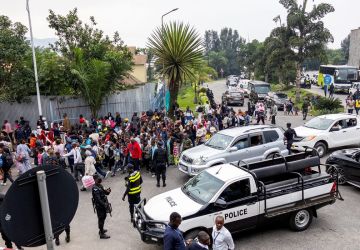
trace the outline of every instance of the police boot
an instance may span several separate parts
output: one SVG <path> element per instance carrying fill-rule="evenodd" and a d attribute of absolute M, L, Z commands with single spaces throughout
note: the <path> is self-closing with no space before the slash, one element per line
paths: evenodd
<path fill-rule="evenodd" d="M 59 246 L 60 244 L 59 238 L 56 238 L 55 241 L 56 246 Z"/>
<path fill-rule="evenodd" d="M 110 236 L 104 233 L 103 233 L 101 234 L 100 235 L 100 239 L 109 239 L 110 237 Z"/>
<path fill-rule="evenodd" d="M 163 187 L 166 187 L 166 184 L 164 179 L 163 183 Z"/>
<path fill-rule="evenodd" d="M 159 187 L 160 187 L 160 182 L 158 181 L 156 186 Z"/>
<path fill-rule="evenodd" d="M 68 244 L 70 241 L 70 234 L 67 234 L 65 238 L 65 240 Z"/>

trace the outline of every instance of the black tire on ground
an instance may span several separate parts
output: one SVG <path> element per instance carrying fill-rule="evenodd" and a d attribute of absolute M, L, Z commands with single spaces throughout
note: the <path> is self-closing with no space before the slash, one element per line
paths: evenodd
<path fill-rule="evenodd" d="M 336 164 L 332 164 L 332 166 L 327 167 L 326 171 L 327 173 L 332 175 L 335 176 L 335 168 L 337 169 L 338 175 L 338 184 L 340 185 L 344 185 L 348 182 L 347 181 L 344 170 L 342 167 Z"/>
<path fill-rule="evenodd" d="M 319 155 L 320 158 L 324 157 L 327 151 L 327 147 L 325 143 L 321 142 L 317 142 L 314 147 L 317 151 Z"/>
<path fill-rule="evenodd" d="M 192 230 L 188 232 L 184 235 L 184 239 L 186 240 L 190 239 L 194 240 L 196 239 L 198 234 L 201 230 L 199 229 L 196 229 Z"/>
<path fill-rule="evenodd" d="M 289 225 L 292 231 L 303 231 L 307 229 L 310 225 L 312 223 L 313 215 L 311 210 L 307 209 L 301 209 L 291 214 L 289 220 Z"/>

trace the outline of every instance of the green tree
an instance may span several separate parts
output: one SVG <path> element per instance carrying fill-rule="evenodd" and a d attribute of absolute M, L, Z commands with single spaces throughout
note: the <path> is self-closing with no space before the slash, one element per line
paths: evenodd
<path fill-rule="evenodd" d="M 350 33 L 345 39 L 341 41 L 341 49 L 345 59 L 346 63 L 347 63 L 349 58 L 350 42 Z"/>
<path fill-rule="evenodd" d="M 71 73 L 68 80 L 73 88 L 82 96 L 89 105 L 94 116 L 100 107 L 103 99 L 107 96 L 120 88 L 119 83 L 131 70 L 133 65 L 131 52 L 124 45 L 117 32 L 115 32 L 112 39 L 104 35 L 102 30 L 95 28 L 97 24 L 94 18 L 90 17 L 91 24 L 85 24 L 79 19 L 76 8 L 65 16 L 57 15 L 51 10 L 47 19 L 49 22 L 49 27 L 54 29 L 58 39 L 52 47 L 54 51 L 63 55 L 68 62 Z"/>
<path fill-rule="evenodd" d="M 221 75 L 221 69 L 224 69 L 228 63 L 228 59 L 227 59 L 224 51 L 220 51 L 218 52 L 214 51 L 210 51 L 208 55 L 208 62 L 211 67 L 215 69 L 218 75 Z"/>
<path fill-rule="evenodd" d="M 160 72 L 162 74 L 167 78 L 169 84 L 170 100 L 170 107 L 169 112 L 170 116 L 173 116 L 173 105 L 177 99 L 179 88 L 182 83 L 184 83 L 185 78 L 193 76 L 193 69 L 198 67 L 203 57 L 202 41 L 195 29 L 182 23 L 173 22 L 156 29 L 148 40 L 148 46 L 153 52 L 156 59 L 156 64 L 162 65 Z"/>
<path fill-rule="evenodd" d="M 298 4 L 297 0 L 280 0 L 281 3 L 287 11 L 287 19 L 286 26 L 292 35 L 289 39 L 289 44 L 293 52 L 293 54 L 296 64 L 296 70 L 297 74 L 296 81 L 296 85 L 297 89 L 296 94 L 296 101 L 300 101 L 300 90 L 301 68 L 302 65 L 307 58 L 318 58 L 325 55 L 326 45 L 329 42 L 333 42 L 333 38 L 329 30 L 325 28 L 322 19 L 329 13 L 333 12 L 334 10 L 333 6 L 326 3 L 322 3 L 313 6 L 309 13 L 306 9 L 309 0 L 303 0 L 302 4 Z"/>
<path fill-rule="evenodd" d="M 107 62 L 96 59 L 85 60 L 83 51 L 79 48 L 75 48 L 72 54 L 74 55 L 74 59 L 71 66 L 71 73 L 73 76 L 73 80 L 76 81 L 80 89 L 82 96 L 89 106 L 93 117 L 97 117 L 97 113 L 100 108 L 102 104 L 103 98 L 109 94 L 108 89 L 111 89 L 111 84 L 108 80 L 111 73 L 111 64 Z"/>
<path fill-rule="evenodd" d="M 18 22 L 14 23 L 6 16 L 0 15 L 0 86 L 1 90 L 0 97 L 0 101 L 8 101 L 12 102 L 16 101 L 18 102 L 23 101 L 28 94 L 35 91 L 35 83 L 32 68 L 32 64 L 28 65 L 26 63 L 27 59 L 31 59 L 31 51 L 28 43 L 25 37 L 27 30 L 25 26 Z"/>

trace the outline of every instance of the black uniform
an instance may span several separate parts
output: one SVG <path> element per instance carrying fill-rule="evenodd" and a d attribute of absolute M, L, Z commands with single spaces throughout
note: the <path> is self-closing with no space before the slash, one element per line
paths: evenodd
<path fill-rule="evenodd" d="M 161 177 L 163 182 L 163 186 L 166 186 L 165 182 L 166 178 L 166 164 L 168 159 L 166 150 L 164 148 L 160 147 L 154 151 L 154 161 L 156 173 L 157 180 L 157 184 L 159 187 L 160 183 L 160 175 Z"/>
<path fill-rule="evenodd" d="M 101 235 L 105 234 L 104 227 L 105 220 L 107 215 L 107 213 L 109 210 L 110 205 L 106 196 L 110 194 L 110 190 L 105 190 L 103 186 L 101 184 L 97 183 L 93 186 L 92 191 L 93 201 L 95 206 L 98 218 L 99 235 L 100 234 Z"/>
<path fill-rule="evenodd" d="M 126 182 L 126 188 L 125 192 L 123 196 L 123 200 L 125 200 L 126 194 L 128 197 L 129 207 L 130 217 L 131 215 L 131 220 L 133 220 L 134 212 L 134 205 L 139 203 L 141 199 L 140 197 L 141 191 L 141 186 L 142 182 L 143 182 L 139 171 L 135 171 L 131 173 L 130 173 L 128 177 L 125 178 Z"/>
<path fill-rule="evenodd" d="M 290 155 L 291 153 L 291 149 L 293 142 L 294 136 L 296 136 L 296 133 L 294 129 L 290 128 L 289 128 L 285 131 L 284 136 L 286 138 L 287 142 L 287 148 L 289 152 Z"/>

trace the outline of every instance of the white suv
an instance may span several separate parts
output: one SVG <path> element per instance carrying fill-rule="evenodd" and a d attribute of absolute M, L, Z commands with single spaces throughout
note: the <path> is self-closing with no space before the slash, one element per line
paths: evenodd
<path fill-rule="evenodd" d="M 288 153 L 283 141 L 283 130 L 274 126 L 264 125 L 249 125 L 251 126 L 239 127 L 223 130 L 217 133 L 208 141 L 204 144 L 188 149 L 181 154 L 180 161 L 178 167 L 180 171 L 187 174 L 187 175 L 194 176 L 198 174 L 203 170 L 212 166 L 232 162 L 236 163 L 240 160 L 244 160 L 250 163 L 273 157 L 276 155 L 282 155 L 286 156 Z"/>
<path fill-rule="evenodd" d="M 303 151 L 308 147 L 315 148 L 318 152 L 320 157 L 323 157 L 326 153 L 328 149 L 348 146 L 359 145 L 360 141 L 360 127 L 359 120 L 356 115 L 348 114 L 330 114 L 316 117 L 307 122 L 305 125 L 295 128 L 297 136 L 293 144 L 292 148 L 296 150 Z"/>

